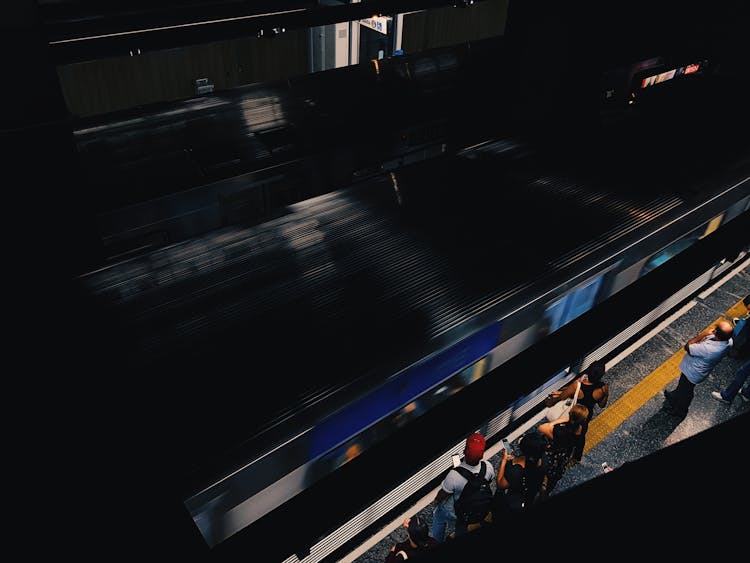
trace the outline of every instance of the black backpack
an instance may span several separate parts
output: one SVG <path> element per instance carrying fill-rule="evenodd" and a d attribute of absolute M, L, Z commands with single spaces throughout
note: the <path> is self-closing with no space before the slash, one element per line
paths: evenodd
<path fill-rule="evenodd" d="M 481 522 L 488 514 L 492 508 L 493 498 L 493 492 L 491 486 L 491 480 L 485 478 L 487 470 L 485 461 L 481 461 L 481 468 L 477 473 L 473 473 L 465 467 L 459 467 L 453 468 L 466 479 L 468 480 L 458 499 L 455 500 L 454 509 L 458 522 L 466 525 Z"/>

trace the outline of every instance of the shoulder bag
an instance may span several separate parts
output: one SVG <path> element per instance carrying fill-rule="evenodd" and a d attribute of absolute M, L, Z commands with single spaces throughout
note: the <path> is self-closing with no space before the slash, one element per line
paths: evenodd
<path fill-rule="evenodd" d="M 580 390 L 581 383 L 579 379 L 577 382 L 576 390 L 573 397 L 558 402 L 551 406 L 546 408 L 545 415 L 546 419 L 550 422 L 558 419 L 566 414 L 577 402 L 577 398 Z"/>

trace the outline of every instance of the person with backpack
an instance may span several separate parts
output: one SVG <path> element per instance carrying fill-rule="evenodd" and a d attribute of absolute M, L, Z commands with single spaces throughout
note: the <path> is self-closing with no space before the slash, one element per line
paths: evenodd
<path fill-rule="evenodd" d="M 473 433 L 467 438 L 464 450 L 464 457 L 458 466 L 449 470 L 442 482 L 434 501 L 436 505 L 433 514 L 431 536 L 440 542 L 445 541 L 448 524 L 453 523 L 456 537 L 466 533 L 470 524 L 479 524 L 490 511 L 493 500 L 491 484 L 495 476 L 494 467 L 487 461 L 482 459 L 486 448 L 484 436 L 479 433 Z"/>

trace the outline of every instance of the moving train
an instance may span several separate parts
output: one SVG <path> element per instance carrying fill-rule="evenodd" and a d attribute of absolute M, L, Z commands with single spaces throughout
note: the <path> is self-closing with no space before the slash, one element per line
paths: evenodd
<path fill-rule="evenodd" d="M 604 178 L 597 169 L 572 170 L 521 140 L 504 138 L 470 147 L 446 158 L 405 167 L 346 188 L 290 205 L 281 217 L 252 227 L 233 226 L 115 263 L 81 276 L 79 282 L 103 316 L 116 320 L 120 348 L 116 357 L 129 357 L 129 370 L 148 381 L 150 392 L 183 405 L 178 411 L 186 436 L 177 439 L 188 451 L 182 463 L 184 503 L 208 547 L 219 545 L 342 468 L 387 437 L 489 375 L 495 369 L 653 271 L 696 242 L 734 221 L 747 221 L 750 204 L 750 170 L 746 161 L 696 177 L 689 185 L 665 183 L 661 174 L 649 179 L 638 167 Z M 484 430 L 489 437 L 498 436 L 539 406 L 544 397 L 596 357 L 602 357 L 632 335 L 627 332 L 558 372 L 528 377 L 527 390 L 498 403 Z M 716 277 L 747 252 L 748 240 L 739 240 L 737 253 L 708 271 L 686 293 Z M 425 482 L 443 470 L 447 457 L 439 456 L 424 467 Z M 681 293 L 639 323 L 644 327 L 683 298 Z M 537 225 L 544 225 L 544 236 L 533 235 Z"/>

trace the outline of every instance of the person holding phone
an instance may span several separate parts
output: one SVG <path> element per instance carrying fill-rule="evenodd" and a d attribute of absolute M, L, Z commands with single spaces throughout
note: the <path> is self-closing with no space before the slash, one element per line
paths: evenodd
<path fill-rule="evenodd" d="M 443 480 L 434 500 L 435 505 L 430 535 L 439 542 L 445 541 L 449 524 L 454 527 L 455 535 L 458 536 L 468 532 L 468 527 L 457 522 L 455 511 L 455 502 L 460 496 L 468 480 L 461 475 L 459 468 L 465 468 L 470 472 L 476 474 L 484 470 L 484 478 L 491 482 L 495 475 L 494 466 L 482 458 L 486 448 L 485 437 L 479 433 L 473 433 L 467 438 L 464 450 L 464 457 L 457 466 L 450 469 Z"/>
<path fill-rule="evenodd" d="M 506 451 L 508 455 L 512 455 L 511 447 L 508 439 L 507 438 L 503 438 L 501 442 L 503 447 Z"/>
<path fill-rule="evenodd" d="M 546 441 L 542 434 L 535 431 L 531 431 L 520 438 L 519 445 L 522 454 L 518 457 L 508 455 L 507 451 L 502 450 L 496 481 L 497 486 L 495 507 L 493 511 L 493 522 L 496 523 L 502 519 L 520 512 L 545 499 L 547 495 L 547 479 L 543 456 L 546 446 Z"/>

